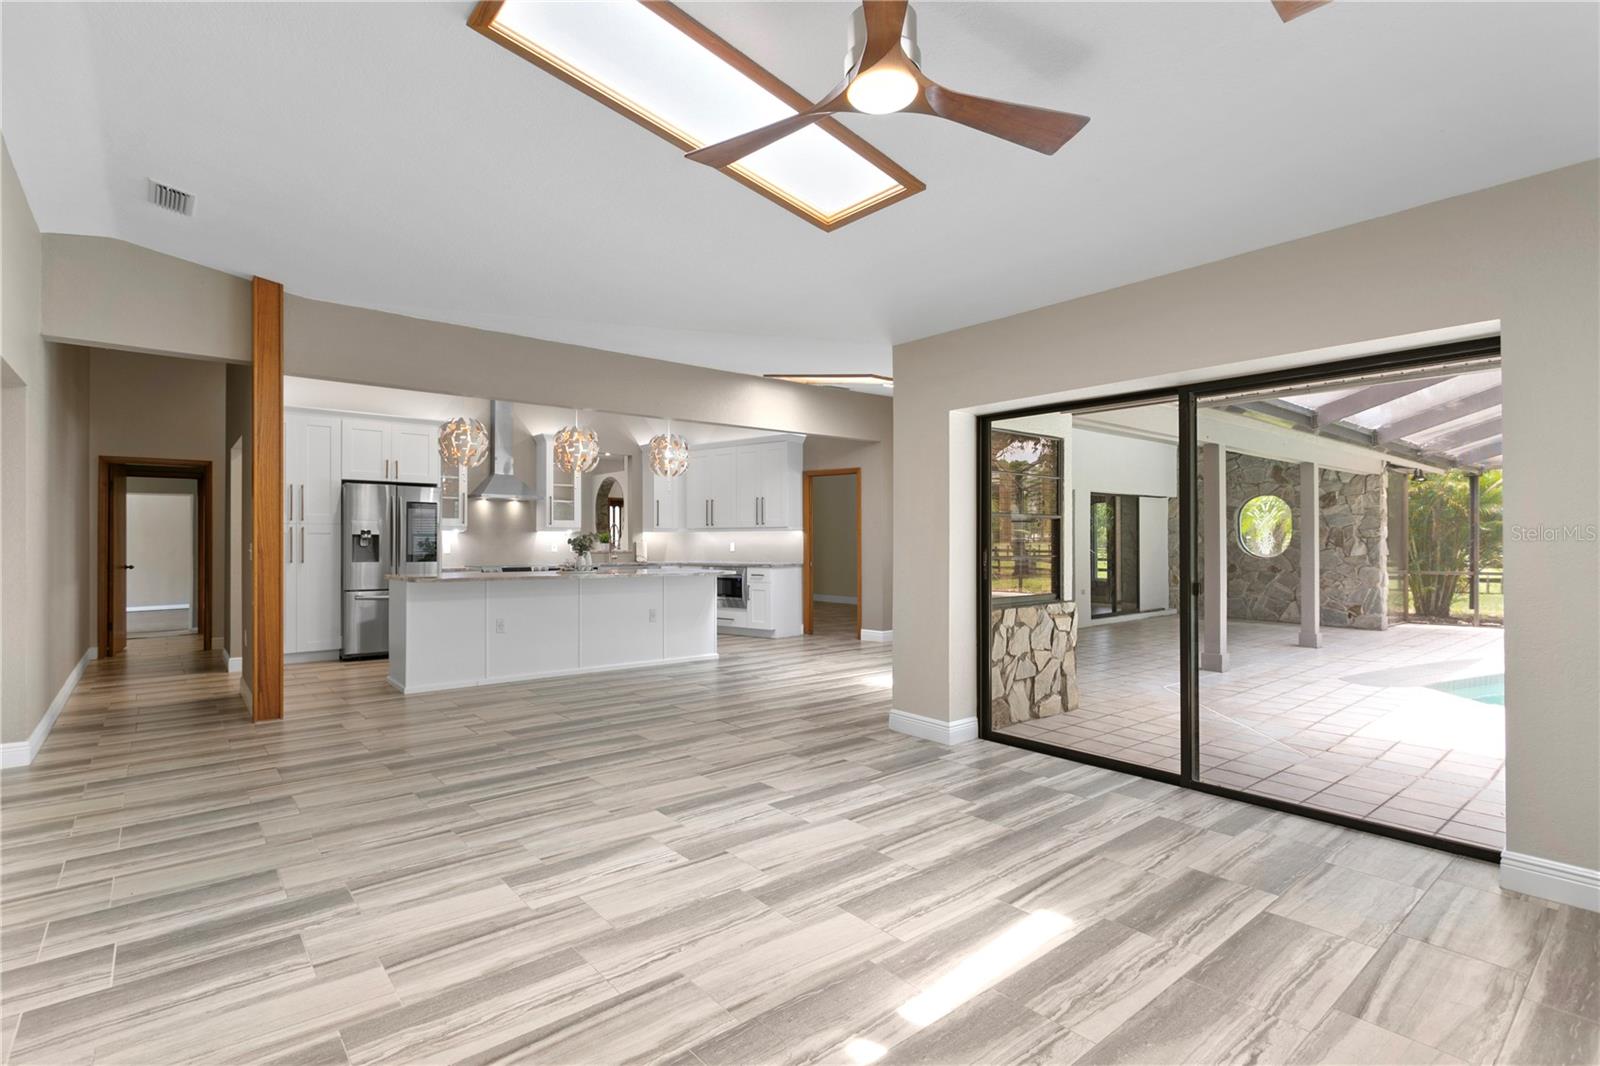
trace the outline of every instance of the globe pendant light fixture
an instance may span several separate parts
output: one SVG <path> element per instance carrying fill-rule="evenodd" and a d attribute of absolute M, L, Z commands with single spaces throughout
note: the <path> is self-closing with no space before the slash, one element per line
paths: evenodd
<path fill-rule="evenodd" d="M 441 424 L 438 435 L 438 445 L 442 463 L 447 467 L 471 468 L 482 462 L 488 453 L 488 435 L 483 424 L 479 420 L 465 417 L 457 417 Z"/>
<path fill-rule="evenodd" d="M 580 425 L 575 410 L 574 424 L 563 427 L 554 436 L 553 454 L 556 463 L 565 473 L 582 474 L 591 471 L 597 466 L 601 452 L 597 434 L 593 429 Z"/>
<path fill-rule="evenodd" d="M 659 476 L 667 478 L 674 478 L 683 474 L 689 465 L 689 446 L 683 437 L 672 433 L 669 420 L 666 433 L 658 434 L 651 438 L 648 444 L 648 462 L 653 472 Z"/>

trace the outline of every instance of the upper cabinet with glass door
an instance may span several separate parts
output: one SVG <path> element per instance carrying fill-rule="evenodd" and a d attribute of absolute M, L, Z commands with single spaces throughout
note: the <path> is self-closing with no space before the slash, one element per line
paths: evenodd
<path fill-rule="evenodd" d="M 555 460 L 554 433 L 535 435 L 535 462 L 536 488 L 541 494 L 541 502 L 545 509 L 544 529 L 578 529 L 581 525 L 580 497 L 583 478 L 579 473 L 564 471 Z"/>

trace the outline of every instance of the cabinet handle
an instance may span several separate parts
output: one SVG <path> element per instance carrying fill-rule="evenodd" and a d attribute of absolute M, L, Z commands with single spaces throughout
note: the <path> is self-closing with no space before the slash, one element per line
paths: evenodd
<path fill-rule="evenodd" d="M 304 490 L 305 486 L 303 482 L 299 486 L 299 505 L 300 517 L 303 522 L 306 518 L 304 502 Z"/>
<path fill-rule="evenodd" d="M 294 528 L 290 527 L 287 531 L 287 563 L 292 564 L 294 561 Z"/>
<path fill-rule="evenodd" d="M 300 562 L 303 566 L 305 553 L 304 542 L 304 527 L 302 526 L 299 531 L 300 535 Z"/>
<path fill-rule="evenodd" d="M 657 499 L 654 504 L 655 508 L 655 525 L 659 527 L 660 525 L 660 503 Z"/>

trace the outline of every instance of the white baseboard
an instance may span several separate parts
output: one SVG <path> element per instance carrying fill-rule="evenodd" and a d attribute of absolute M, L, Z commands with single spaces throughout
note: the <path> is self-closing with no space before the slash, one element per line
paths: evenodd
<path fill-rule="evenodd" d="M 88 662 L 97 658 L 97 647 L 89 647 L 85 652 L 63 683 L 43 716 L 27 740 L 0 744 L 0 767 L 16 767 L 29 765 L 37 755 L 55 722 L 64 709 Z"/>
<path fill-rule="evenodd" d="M 125 607 L 128 613 L 150 612 L 180 610 L 187 610 L 192 606 L 188 603 L 175 603 L 171 604 L 160 604 Z"/>
<path fill-rule="evenodd" d="M 253 695 L 249 685 L 241 676 L 240 689 L 240 698 L 247 712 L 253 714 Z"/>
<path fill-rule="evenodd" d="M 1593 911 L 1600 911 L 1600 870 L 1590 869 L 1510 851 L 1502 853 L 1500 864 L 1500 885 L 1506 889 Z"/>
<path fill-rule="evenodd" d="M 954 745 L 975 740 L 978 735 L 978 724 L 976 716 L 950 721 L 932 718 L 892 708 L 888 716 L 888 724 L 891 729 L 919 739 L 931 740 L 946 745 Z"/>
<path fill-rule="evenodd" d="M 890 629 L 884 630 L 863 629 L 860 632 L 860 640 L 870 642 L 892 643 L 894 630 Z"/>
<path fill-rule="evenodd" d="M 854 605 L 858 602 L 856 597 L 852 596 L 825 594 L 813 594 L 812 599 L 815 602 L 838 604 Z"/>
<path fill-rule="evenodd" d="M 242 673 L 242 657 L 229 656 L 225 650 L 225 654 L 227 665 L 227 669 L 229 673 Z"/>

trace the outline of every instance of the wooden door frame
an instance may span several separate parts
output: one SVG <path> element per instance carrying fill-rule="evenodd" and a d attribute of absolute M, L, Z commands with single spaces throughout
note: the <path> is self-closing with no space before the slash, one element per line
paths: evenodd
<path fill-rule="evenodd" d="M 855 579 L 856 637 L 860 640 L 863 614 L 862 589 L 862 488 L 861 467 L 812 470 L 803 471 L 803 520 L 804 542 L 802 597 L 803 601 L 803 632 L 808 635 L 814 632 L 812 602 L 814 547 L 812 506 L 813 497 L 812 482 L 815 477 L 854 476 L 856 489 L 855 508 L 855 542 L 856 554 Z"/>
<path fill-rule="evenodd" d="M 112 577 L 110 567 L 112 473 L 119 470 L 125 477 L 146 477 L 196 480 L 197 484 L 196 585 L 196 614 L 204 651 L 212 650 L 211 606 L 214 601 L 213 577 L 211 562 L 213 464 L 212 460 L 194 460 L 100 455 L 98 459 L 97 611 L 96 624 L 98 655 L 103 658 L 110 657 L 110 590 Z"/>

